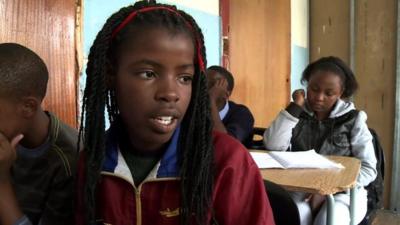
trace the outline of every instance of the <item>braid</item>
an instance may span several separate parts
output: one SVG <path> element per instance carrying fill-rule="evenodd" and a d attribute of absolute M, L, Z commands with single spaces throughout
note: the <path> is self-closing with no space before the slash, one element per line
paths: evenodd
<path fill-rule="evenodd" d="M 204 72 L 198 67 L 198 75 L 193 86 L 191 104 L 188 109 L 185 118 L 189 120 L 182 123 L 187 126 L 183 127 L 181 147 L 181 172 L 182 206 L 189 205 L 189 211 L 183 211 L 181 217 L 181 224 L 187 224 L 191 215 L 190 211 L 194 211 L 196 215 L 197 224 L 205 224 L 205 218 L 210 207 L 213 183 L 214 179 L 213 174 L 213 148 L 211 136 L 212 126 L 210 105 L 207 87 L 207 81 Z M 194 29 L 201 47 L 200 52 L 204 62 L 204 67 L 206 64 L 206 59 L 204 43 L 204 38 L 200 29 L 192 17 L 183 11 L 179 11 L 182 16 L 191 24 Z M 194 115 L 189 115 L 190 111 Z"/>
<path fill-rule="evenodd" d="M 123 20 L 130 11 L 123 9 L 109 18 L 104 26 L 97 36 L 90 50 L 86 72 L 87 76 L 86 81 L 86 86 L 84 92 L 82 110 L 82 119 L 79 134 L 79 143 L 83 137 L 86 162 L 86 169 L 85 167 L 86 181 L 84 191 L 86 197 L 85 202 L 87 213 L 88 224 L 95 224 L 95 190 L 100 174 L 102 164 L 103 165 L 105 153 L 105 119 L 104 115 L 105 105 L 107 105 L 108 111 L 111 119 L 116 113 L 115 102 L 110 100 L 115 96 L 110 95 L 110 91 L 107 91 L 106 82 L 106 71 L 110 71 L 106 68 L 108 55 L 111 32 L 119 22 Z"/>
<path fill-rule="evenodd" d="M 85 205 L 87 210 L 87 219 L 89 224 L 95 224 L 95 193 L 105 156 L 105 117 L 104 112 L 107 108 L 109 122 L 113 123 L 117 118 L 119 113 L 114 91 L 107 88 L 107 76 L 116 64 L 118 47 L 128 35 L 132 35 L 134 28 L 140 25 L 147 26 L 163 26 L 171 32 L 184 32 L 193 37 L 197 57 L 202 59 L 195 59 L 195 73 L 192 84 L 192 94 L 190 103 L 181 124 L 180 141 L 178 145 L 178 162 L 180 166 L 181 186 L 181 225 L 190 224 L 193 213 L 197 224 L 205 224 L 210 209 L 213 186 L 213 149 L 211 133 L 212 129 L 210 106 L 207 89 L 207 81 L 203 70 L 206 64 L 204 40 L 201 30 L 191 16 L 169 5 L 157 4 L 153 1 L 148 2 L 140 1 L 133 5 L 121 9 L 109 18 L 102 29 L 98 34 L 90 50 L 88 60 L 86 86 L 83 97 L 82 114 L 82 120 L 80 128 L 80 137 L 85 140 L 84 145 L 86 161 Z M 158 9 L 142 12 L 138 12 L 135 18 L 112 37 L 115 30 L 131 13 L 150 6 L 160 6 L 172 9 L 175 13 L 168 10 Z"/>

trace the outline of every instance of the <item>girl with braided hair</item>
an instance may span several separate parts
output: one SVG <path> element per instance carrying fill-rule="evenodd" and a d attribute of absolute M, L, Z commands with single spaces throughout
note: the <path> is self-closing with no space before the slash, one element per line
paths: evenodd
<path fill-rule="evenodd" d="M 145 225 L 166 224 L 237 224 L 270 225 L 274 224 L 271 210 L 258 168 L 242 145 L 232 138 L 222 133 L 212 132 L 212 126 L 206 78 L 204 72 L 206 66 L 203 36 L 198 26 L 191 16 L 173 6 L 141 1 L 121 9 L 109 18 L 97 36 L 90 51 L 87 68 L 87 79 L 83 100 L 82 121 L 80 130 L 85 149 L 81 155 L 78 174 L 77 213 L 76 220 L 77 224 L 141 224 Z M 111 127 L 105 132 L 105 108 L 108 112 Z"/>

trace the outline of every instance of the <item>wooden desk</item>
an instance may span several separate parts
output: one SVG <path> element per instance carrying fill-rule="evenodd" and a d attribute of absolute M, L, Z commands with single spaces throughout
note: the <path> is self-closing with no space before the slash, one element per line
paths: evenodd
<path fill-rule="evenodd" d="M 359 172 L 361 164 L 360 160 L 355 158 L 339 156 L 328 156 L 329 159 L 342 164 L 346 168 L 342 169 L 261 169 L 262 178 L 271 181 L 280 185 L 288 191 L 295 191 L 321 194 L 327 196 L 328 203 L 327 220 L 328 225 L 333 223 L 335 217 L 333 209 L 334 207 L 334 201 L 333 194 L 344 191 L 350 190 L 350 209 L 351 225 L 355 224 L 354 218 L 354 214 L 356 203 L 354 198 L 356 182 Z"/>
<path fill-rule="evenodd" d="M 358 159 L 349 157 L 337 156 L 328 156 L 329 159 L 342 164 L 346 168 L 342 169 L 261 169 L 262 178 L 278 184 L 285 188 L 286 190 L 320 194 L 327 195 L 349 190 L 355 186 L 361 163 Z"/>

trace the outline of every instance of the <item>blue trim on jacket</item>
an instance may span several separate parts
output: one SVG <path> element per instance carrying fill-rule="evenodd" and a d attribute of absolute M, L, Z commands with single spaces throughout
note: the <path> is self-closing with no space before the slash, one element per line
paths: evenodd
<path fill-rule="evenodd" d="M 177 155 L 177 151 L 178 143 L 180 132 L 180 127 L 179 125 L 177 129 L 176 129 L 164 154 L 160 161 L 160 165 L 157 172 L 157 177 L 161 178 L 162 177 L 176 177 L 179 175 L 179 171 Z M 104 171 L 114 173 L 115 169 L 118 164 L 118 156 L 119 148 L 118 150 L 117 131 L 116 125 L 112 125 L 106 134 L 106 147 L 105 160 L 102 169 Z"/>

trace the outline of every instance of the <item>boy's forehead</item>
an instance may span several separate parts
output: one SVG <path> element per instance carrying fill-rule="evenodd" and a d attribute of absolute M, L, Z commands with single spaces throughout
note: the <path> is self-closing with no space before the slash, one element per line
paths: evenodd
<path fill-rule="evenodd" d="M 6 104 L 9 105 L 16 104 L 18 101 L 18 97 L 16 97 L 16 96 L 5 93 L 2 93 L 0 90 L 0 105 Z"/>

